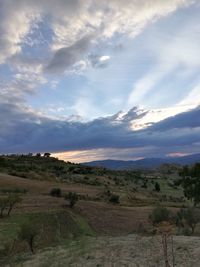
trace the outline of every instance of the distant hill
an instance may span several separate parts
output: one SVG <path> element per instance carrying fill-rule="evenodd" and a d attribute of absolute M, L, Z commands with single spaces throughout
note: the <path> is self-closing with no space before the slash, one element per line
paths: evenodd
<path fill-rule="evenodd" d="M 163 164 L 172 164 L 189 165 L 199 161 L 200 163 L 200 154 L 192 154 L 194 155 L 190 155 L 181 157 L 176 157 L 156 158 L 145 158 L 140 160 L 130 161 L 116 160 L 112 160 L 108 159 L 108 160 L 95 161 L 83 163 L 83 165 L 97 167 L 102 167 L 115 170 L 136 169 L 149 169 L 156 168 Z"/>

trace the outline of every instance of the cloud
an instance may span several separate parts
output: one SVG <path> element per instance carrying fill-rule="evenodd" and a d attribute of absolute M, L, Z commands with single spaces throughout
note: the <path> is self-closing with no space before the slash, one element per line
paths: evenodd
<path fill-rule="evenodd" d="M 112 150 L 125 151 L 133 157 L 139 155 L 139 148 L 144 153 L 171 153 L 176 148 L 180 150 L 180 145 L 187 151 L 189 147 L 194 150 L 194 145 L 199 143 L 199 125 L 198 121 L 199 109 L 171 118 L 135 132 L 131 127 L 137 120 L 141 120 L 147 115 L 148 111 L 139 112 L 135 108 L 126 113 L 118 113 L 108 117 L 104 117 L 88 122 L 50 118 L 31 108 L 26 101 L 26 94 L 35 92 L 36 88 L 48 82 L 53 86 L 51 82 L 51 73 L 55 82 L 54 74 L 73 73 L 79 73 L 89 67 L 100 68 L 102 73 L 109 64 L 111 56 L 109 49 L 113 46 L 115 39 L 119 39 L 117 43 L 123 43 L 123 38 L 130 39 L 139 35 L 146 26 L 160 18 L 197 1 L 183 0 L 168 0 L 164 1 L 156 0 L 112 0 L 108 1 L 74 0 L 0 0 L 0 62 L 5 68 L 1 75 L 5 75 L 5 79 L 0 79 L 0 119 L 1 123 L 0 134 L 0 152 L 7 153 L 47 150 L 51 151 L 108 149 Z M 166 45 L 158 40 L 158 45 L 149 41 L 150 50 L 156 58 L 161 55 L 157 65 L 137 80 L 129 97 L 129 109 L 137 102 L 142 100 L 152 91 L 156 85 L 179 65 L 193 69 L 199 67 L 198 58 L 196 57 L 199 45 L 195 43 L 195 36 L 190 34 L 191 27 L 189 27 Z M 73 107 L 80 115 L 101 113 L 85 92 L 81 93 Z M 47 41 L 41 50 L 39 37 L 35 43 L 33 33 L 42 30 Z M 188 101 L 192 102 L 198 90 L 194 88 L 193 94 L 187 96 Z M 109 98 L 116 99 L 122 98 L 116 96 L 116 92 L 112 89 Z M 102 97 L 102 90 L 98 93 Z M 164 62 L 171 63 L 166 66 Z M 187 50 L 183 49 L 183 43 Z M 109 47 L 108 51 L 104 47 Z"/>
<path fill-rule="evenodd" d="M 6 59 L 17 53 L 21 52 L 21 42 L 26 36 L 30 30 L 32 23 L 38 19 L 37 14 L 32 10 L 22 7 L 22 1 L 9 1 L 1 0 L 0 3 L 0 64 L 5 62 Z"/>
<path fill-rule="evenodd" d="M 137 35 L 150 21 L 153 21 L 174 11 L 178 8 L 191 4 L 193 0 L 169 0 L 165 1 L 145 0 L 138 1 L 132 0 L 127 0 L 122 2 L 118 0 L 105 1 L 75 0 L 60 0 L 56 1 L 50 0 L 32 0 L 28 1 L 22 0 L 0 0 L 0 7 L 0 63 L 4 63 L 6 59 L 15 54 L 20 52 L 28 34 L 33 27 L 48 16 L 50 17 L 49 23 L 53 33 L 53 42 L 51 45 L 54 50 L 70 47 L 74 45 L 85 36 L 99 32 L 98 38 L 110 38 L 117 33 L 126 34 L 133 37 Z M 61 53 L 65 54 L 62 50 L 57 56 Z"/>
<path fill-rule="evenodd" d="M 145 27 L 149 23 L 176 10 L 177 8 L 186 6 L 194 2 L 191 0 L 171 0 L 163 1 L 143 0 L 139 1 L 131 0 L 127 0 L 122 2 L 118 0 L 104 1 L 93 1 L 85 0 L 79 2 L 76 12 L 70 16 L 64 16 L 58 19 L 54 17 L 52 24 L 52 28 L 54 35 L 52 46 L 53 51 L 59 49 L 73 46 L 80 38 L 84 38 L 84 36 L 97 33 L 95 40 L 97 48 L 101 41 L 110 40 L 116 35 L 127 36 L 130 38 L 136 37 Z"/>
<path fill-rule="evenodd" d="M 183 106 L 196 105 L 196 106 L 200 104 L 200 83 L 199 83 L 182 99 L 178 104 L 177 102 L 177 106 Z"/>
<path fill-rule="evenodd" d="M 104 68 L 108 66 L 109 62 L 111 57 L 107 55 L 101 56 L 95 54 L 91 54 L 90 56 L 89 54 L 88 60 L 92 67 L 97 68 Z"/>
<path fill-rule="evenodd" d="M 130 92 L 127 106 L 130 107 L 144 102 L 143 106 L 147 106 L 153 108 L 161 106 L 167 102 L 166 95 L 170 96 L 176 105 L 192 105 L 200 103 L 195 96 L 198 96 L 199 76 L 197 70 L 200 66 L 196 56 L 199 52 L 200 39 L 197 34 L 199 25 L 199 20 L 198 13 L 189 11 L 188 10 L 189 15 L 185 12 L 180 12 L 174 16 L 170 16 L 170 20 L 163 20 L 161 24 L 158 23 L 152 26 L 145 35 L 145 39 L 141 39 L 147 43 L 141 44 L 140 52 L 142 50 L 148 67 L 144 71 L 134 83 Z M 148 64 L 149 59 L 152 65 Z M 190 91 L 194 90 L 191 96 Z"/>
<path fill-rule="evenodd" d="M 62 48 L 57 50 L 47 66 L 46 66 L 45 70 L 46 72 L 57 73 L 63 72 L 70 67 L 71 67 L 81 59 L 86 51 L 87 51 L 91 43 L 92 37 L 94 36 L 90 35 L 84 37 L 71 46 Z"/>
<path fill-rule="evenodd" d="M 146 155 L 152 153 L 152 155 L 163 155 L 178 151 L 177 149 L 195 151 L 195 147 L 199 147 L 200 124 L 199 120 L 200 112 L 199 108 L 180 114 L 157 123 L 145 129 L 138 131 L 133 131 L 130 126 L 133 121 L 139 117 L 145 116 L 146 113 L 137 113 L 136 108 L 121 117 L 119 113 L 112 116 L 100 118 L 89 122 L 82 122 L 49 118 L 39 113 L 35 113 L 22 102 L 18 105 L 8 98 L 6 103 L 5 101 L 0 103 L 0 117 L 2 125 L 0 132 L 0 153 L 14 153 L 43 151 L 47 150 L 53 152 L 61 151 L 105 149 L 119 149 L 121 152 L 125 149 L 131 149 L 132 153 L 132 157 Z M 142 148 L 143 153 L 138 153 L 139 148 Z M 192 120 L 190 120 L 194 117 L 198 119 Z M 144 151 L 148 149 L 148 154 Z"/>

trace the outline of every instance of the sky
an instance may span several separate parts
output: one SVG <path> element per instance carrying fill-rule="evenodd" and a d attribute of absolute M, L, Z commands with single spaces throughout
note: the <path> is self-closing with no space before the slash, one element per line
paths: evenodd
<path fill-rule="evenodd" d="M 0 154 L 50 152 L 55 156 L 68 161 L 83 162 L 101 159 L 114 159 L 131 160 L 149 157 L 160 157 L 181 156 L 200 152 L 200 20 L 200 2 L 196 0 L 100 0 L 0 0 Z"/>

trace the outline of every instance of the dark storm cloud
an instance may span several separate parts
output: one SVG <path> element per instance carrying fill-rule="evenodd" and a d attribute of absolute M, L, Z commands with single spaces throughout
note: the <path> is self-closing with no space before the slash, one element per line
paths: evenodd
<path fill-rule="evenodd" d="M 200 111 L 199 113 L 200 106 L 199 108 L 186 112 L 184 112 L 173 117 L 168 118 L 156 124 L 151 128 L 154 130 L 158 130 L 163 131 L 176 128 L 187 128 L 200 127 Z"/>
<path fill-rule="evenodd" d="M 188 118 L 200 118 L 200 108 L 174 116 L 145 129 L 138 131 L 134 131 L 130 129 L 130 121 L 142 116 L 141 114 L 137 116 L 134 108 L 118 121 L 118 115 L 97 119 L 87 123 L 63 121 L 47 118 L 29 111 L 23 104 L 15 104 L 9 100 L 0 104 L 0 118 L 1 122 L 0 137 L 0 153 L 18 153 L 44 151 L 46 150 L 54 152 L 58 151 L 75 150 L 102 148 L 128 148 L 153 147 L 152 152 L 157 150 L 160 153 L 174 151 L 174 147 L 185 147 L 186 150 L 194 144 L 200 142 L 200 124 L 199 119 L 192 120 L 192 124 Z"/>

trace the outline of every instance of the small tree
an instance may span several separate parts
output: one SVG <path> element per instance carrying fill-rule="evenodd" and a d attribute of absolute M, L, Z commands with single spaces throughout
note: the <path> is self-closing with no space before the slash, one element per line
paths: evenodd
<path fill-rule="evenodd" d="M 21 202 L 22 200 L 22 198 L 17 194 L 10 194 L 7 199 L 8 210 L 7 215 L 9 216 L 13 208 L 16 204 Z"/>
<path fill-rule="evenodd" d="M 78 200 L 78 194 L 75 192 L 69 192 L 65 197 L 66 200 L 69 200 L 70 204 L 70 208 L 73 208 L 77 202 Z"/>
<path fill-rule="evenodd" d="M 200 163 L 196 163 L 195 165 L 190 168 L 187 166 L 183 167 L 182 171 L 179 173 L 182 177 L 182 178 L 179 182 L 182 186 L 184 190 L 184 194 L 189 200 L 193 201 L 194 205 L 195 206 L 200 203 Z"/>
<path fill-rule="evenodd" d="M 193 234 L 195 230 L 196 226 L 200 221 L 200 214 L 199 210 L 198 210 L 194 208 L 189 208 L 185 209 L 181 209 L 177 214 L 177 223 L 176 223 L 178 227 L 184 227 L 186 225 L 191 229 L 191 233 Z"/>
<path fill-rule="evenodd" d="M 183 213 L 181 208 L 177 213 L 175 219 L 176 226 L 178 227 L 180 233 L 180 229 L 183 228 L 184 228 Z"/>
<path fill-rule="evenodd" d="M 157 181 L 155 184 L 155 190 L 156 192 L 160 192 L 160 185 Z"/>
<path fill-rule="evenodd" d="M 52 188 L 50 192 L 50 195 L 54 197 L 61 197 L 62 193 L 61 189 L 59 188 Z"/>
<path fill-rule="evenodd" d="M 4 211 L 8 212 L 7 213 L 7 216 L 9 216 L 13 208 L 16 204 L 21 202 L 22 200 L 22 199 L 19 195 L 14 193 L 15 194 L 11 194 L 7 197 L 1 198 L 0 201 L 0 217 L 3 217 L 4 215 Z"/>
<path fill-rule="evenodd" d="M 158 223 L 165 222 L 169 222 L 171 219 L 171 214 L 169 210 L 167 208 L 163 207 L 156 207 L 152 212 L 149 217 L 153 225 L 160 224 Z"/>
<path fill-rule="evenodd" d="M 35 239 L 38 234 L 37 228 L 36 228 L 34 224 L 29 221 L 29 222 L 24 223 L 21 227 L 18 235 L 18 238 L 23 241 L 26 241 L 28 244 L 31 252 L 34 253 L 34 247 Z"/>
<path fill-rule="evenodd" d="M 49 158 L 51 155 L 51 153 L 47 152 L 45 152 L 44 154 L 44 158 L 45 157 Z"/>

